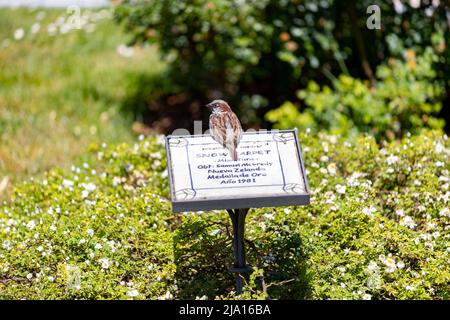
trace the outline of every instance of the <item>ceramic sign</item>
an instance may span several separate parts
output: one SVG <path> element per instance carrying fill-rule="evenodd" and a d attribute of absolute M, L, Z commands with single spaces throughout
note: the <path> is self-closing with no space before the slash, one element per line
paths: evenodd
<path fill-rule="evenodd" d="M 279 131 L 251 132 L 244 133 L 237 148 L 239 160 L 235 161 L 231 160 L 228 150 L 212 139 L 211 135 L 173 136 L 166 137 L 166 147 L 173 212 L 221 209 L 229 209 L 309 204 L 309 191 L 296 130 L 281 130 Z"/>

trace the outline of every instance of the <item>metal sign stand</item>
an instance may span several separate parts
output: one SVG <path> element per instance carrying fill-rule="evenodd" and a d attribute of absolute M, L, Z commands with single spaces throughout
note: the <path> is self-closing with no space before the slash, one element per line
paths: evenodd
<path fill-rule="evenodd" d="M 233 231 L 233 245 L 235 253 L 235 262 L 233 267 L 228 270 L 232 273 L 235 273 L 236 279 L 236 293 L 241 295 L 243 286 L 243 276 L 247 273 L 251 272 L 252 268 L 246 265 L 245 249 L 244 245 L 244 241 L 245 219 L 249 209 L 245 208 L 246 209 L 227 209 L 227 213 L 228 212 L 232 221 Z"/>

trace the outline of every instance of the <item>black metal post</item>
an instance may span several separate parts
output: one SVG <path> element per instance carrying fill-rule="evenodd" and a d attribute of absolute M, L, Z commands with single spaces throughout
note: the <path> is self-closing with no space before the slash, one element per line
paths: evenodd
<path fill-rule="evenodd" d="M 227 209 L 227 213 L 228 212 L 232 221 L 233 231 L 233 245 L 235 253 L 235 259 L 234 266 L 228 270 L 231 272 L 236 274 L 236 293 L 241 295 L 243 286 L 242 279 L 243 275 L 251 271 L 251 267 L 247 266 L 246 263 L 244 241 L 245 219 L 249 209 Z"/>

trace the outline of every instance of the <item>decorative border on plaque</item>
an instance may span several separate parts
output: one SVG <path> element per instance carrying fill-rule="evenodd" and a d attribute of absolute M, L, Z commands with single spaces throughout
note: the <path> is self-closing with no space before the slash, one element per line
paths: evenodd
<path fill-rule="evenodd" d="M 191 148 L 200 144 L 183 137 L 170 136 L 168 146 L 185 150 L 181 152 L 177 152 L 176 161 L 184 164 L 187 174 L 183 179 L 173 175 L 171 179 L 178 179 L 177 183 L 172 180 L 172 185 L 178 188 L 172 191 L 175 201 L 188 201 L 203 198 L 203 190 L 227 189 L 245 190 L 247 188 L 261 188 L 272 187 L 279 188 L 276 192 L 288 195 L 301 194 L 305 194 L 307 190 L 306 184 L 298 180 L 298 174 L 292 174 L 297 170 L 304 171 L 301 167 L 301 158 L 299 159 L 300 167 L 292 167 L 292 164 L 283 154 L 292 152 L 292 142 L 298 146 L 295 134 L 295 132 L 275 132 L 258 141 L 270 144 L 275 144 L 272 149 L 275 153 L 275 164 L 279 171 L 280 176 L 280 180 L 278 184 L 265 184 L 245 186 L 244 185 L 228 186 L 224 185 L 220 187 L 212 186 L 211 187 L 202 185 L 194 186 L 194 181 L 193 177 L 194 171 L 192 159 L 192 152 Z M 240 144 L 254 143 L 256 140 L 247 140 L 243 139 Z M 217 143 L 211 139 L 211 143 L 203 143 L 200 145 L 213 145 Z"/>
<path fill-rule="evenodd" d="M 288 193 L 295 193 L 293 194 L 300 193 L 298 194 L 304 193 L 306 192 L 305 187 L 297 183 L 289 183 L 283 187 L 284 191 Z"/>
<path fill-rule="evenodd" d="M 281 142 L 285 144 L 286 143 L 289 141 L 295 140 L 293 133 L 289 132 L 284 132 L 280 133 L 274 133 L 273 136 L 273 140 L 277 142 Z"/>
<path fill-rule="evenodd" d="M 191 200 L 195 198 L 196 192 L 196 191 L 192 189 L 187 188 L 181 190 L 175 191 L 175 196 L 176 194 L 177 199 L 184 200 Z"/>
<path fill-rule="evenodd" d="M 172 137 L 169 141 L 169 145 L 175 147 L 187 147 L 188 144 L 189 146 L 189 141 L 185 138 L 178 138 Z"/>

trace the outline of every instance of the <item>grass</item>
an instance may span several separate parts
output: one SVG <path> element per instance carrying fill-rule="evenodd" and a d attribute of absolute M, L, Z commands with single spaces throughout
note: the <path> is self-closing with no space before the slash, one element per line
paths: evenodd
<path fill-rule="evenodd" d="M 132 141 L 133 113 L 123 107 L 133 100 L 139 78 L 159 74 L 164 65 L 159 61 L 156 48 L 136 48 L 133 55 L 127 58 L 118 54 L 118 46 L 127 42 L 128 36 L 113 22 L 110 10 L 82 10 L 81 14 L 88 18 L 88 23 L 81 29 L 74 29 L 62 34 L 61 26 L 67 25 L 68 13 L 62 10 L 20 9 L 0 9 L 0 197 L 8 193 L 14 184 L 31 175 L 38 176 L 54 166 L 63 167 L 80 158 L 90 143 Z M 24 30 L 24 36 L 20 38 L 19 28 Z M 35 29 L 40 26 L 39 31 L 32 33 L 33 24 Z M 53 35 L 50 31 L 52 27 L 56 29 Z"/>

